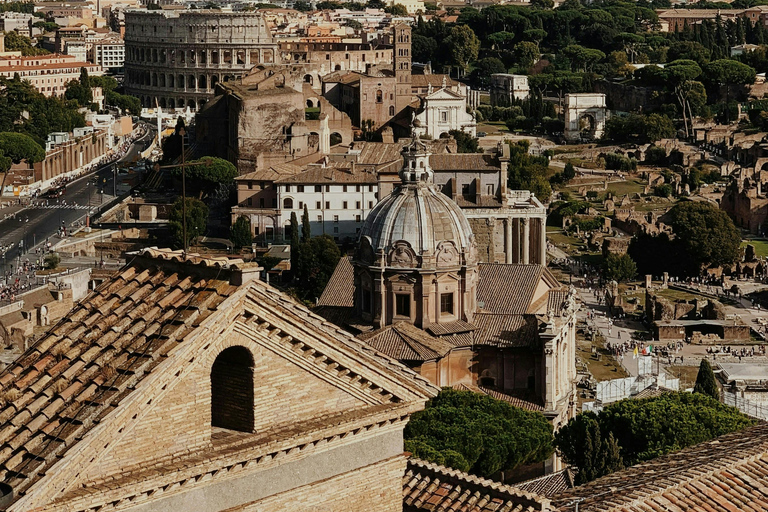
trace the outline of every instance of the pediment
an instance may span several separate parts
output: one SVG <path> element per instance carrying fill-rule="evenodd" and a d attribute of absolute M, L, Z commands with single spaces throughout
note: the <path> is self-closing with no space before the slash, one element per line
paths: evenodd
<path fill-rule="evenodd" d="M 424 100 L 447 100 L 464 99 L 464 96 L 454 92 L 449 89 L 445 88 L 446 89 L 439 89 L 430 94 L 426 95 Z"/>

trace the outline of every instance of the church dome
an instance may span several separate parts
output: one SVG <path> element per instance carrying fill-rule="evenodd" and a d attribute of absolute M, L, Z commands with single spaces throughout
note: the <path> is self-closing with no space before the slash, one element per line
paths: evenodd
<path fill-rule="evenodd" d="M 367 217 L 360 236 L 358 258 L 371 264 L 383 256 L 387 261 L 377 261 L 377 265 L 413 268 L 423 268 L 447 265 L 466 265 L 475 263 L 474 235 L 466 217 L 458 205 L 438 190 L 432 182 L 432 172 L 429 166 L 429 153 L 425 145 L 417 138 L 403 149 L 405 163 L 400 173 L 402 184 L 389 196 L 382 199 Z"/>

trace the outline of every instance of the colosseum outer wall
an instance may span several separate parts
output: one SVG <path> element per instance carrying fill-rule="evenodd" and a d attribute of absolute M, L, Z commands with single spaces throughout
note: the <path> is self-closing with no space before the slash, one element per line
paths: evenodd
<path fill-rule="evenodd" d="M 163 108 L 189 107 L 196 111 L 213 96 L 216 83 L 239 79 L 256 65 L 274 63 L 279 56 L 278 49 L 263 18 L 256 13 L 233 13 L 210 10 L 197 10 L 176 12 L 138 10 L 125 12 L 125 86 L 126 92 L 139 98 L 144 106 L 151 107 L 157 102 Z"/>

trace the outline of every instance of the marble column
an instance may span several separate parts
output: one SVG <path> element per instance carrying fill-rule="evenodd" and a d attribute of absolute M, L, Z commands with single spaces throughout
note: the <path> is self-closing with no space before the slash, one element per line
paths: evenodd
<path fill-rule="evenodd" d="M 520 223 L 521 219 L 515 218 L 516 219 L 511 219 L 512 223 L 512 256 L 511 263 L 521 263 L 520 253 L 521 249 L 520 250 L 521 245 L 520 241 L 521 233 Z"/>
<path fill-rule="evenodd" d="M 529 264 L 530 260 L 530 219 L 526 218 L 521 219 L 523 231 L 522 236 L 522 264 Z"/>
<path fill-rule="evenodd" d="M 540 230 L 540 234 L 541 252 L 539 264 L 546 265 L 547 263 L 547 247 L 546 224 L 546 218 L 539 218 Z"/>
<path fill-rule="evenodd" d="M 513 219 L 511 218 L 504 219 L 505 225 L 505 263 L 509 264 L 514 263 L 513 256 Z"/>

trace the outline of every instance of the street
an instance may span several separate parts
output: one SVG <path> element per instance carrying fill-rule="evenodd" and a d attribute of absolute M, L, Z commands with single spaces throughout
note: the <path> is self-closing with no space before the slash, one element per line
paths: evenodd
<path fill-rule="evenodd" d="M 67 184 L 65 194 L 59 198 L 34 198 L 30 206 L 16 212 L 14 216 L 0 220 L 0 249 L 8 248 L 3 254 L 3 274 L 26 259 L 35 260 L 34 249 L 49 240 L 53 243 L 59 240 L 58 233 L 62 226 L 66 227 L 68 234 L 78 221 L 84 223 L 90 209 L 95 213 L 99 206 L 113 199 L 113 164 L 108 164 L 89 174 Z M 130 162 L 138 155 L 148 141 L 154 136 L 154 131 L 148 130 L 144 136 L 136 140 L 127 152 L 118 162 Z"/>

